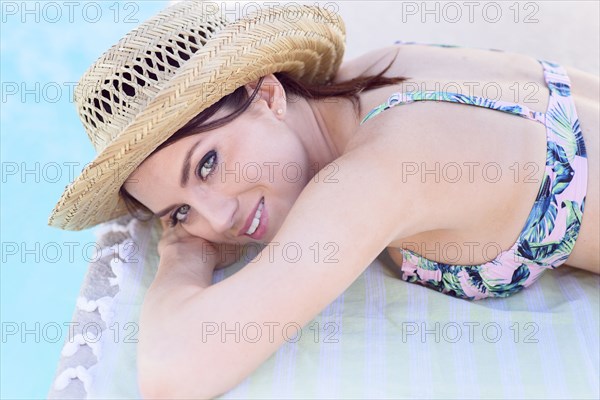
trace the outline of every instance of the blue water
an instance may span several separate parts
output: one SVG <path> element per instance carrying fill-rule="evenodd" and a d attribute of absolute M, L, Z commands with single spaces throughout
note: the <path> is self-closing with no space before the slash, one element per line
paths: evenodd
<path fill-rule="evenodd" d="M 67 184 L 93 159 L 95 152 L 81 125 L 72 102 L 73 86 L 92 62 L 130 30 L 166 6 L 167 1 L 120 1 L 75 2 L 70 6 L 64 2 L 15 2 L 5 1 L 1 3 L 1 69 L 2 93 L 0 117 L 2 174 L 0 227 L 2 251 L 0 311 L 2 324 L 0 399 L 24 399 L 45 398 L 52 383 L 61 350 L 68 332 L 66 324 L 71 320 L 79 290 L 90 260 L 95 257 L 93 228 L 81 232 L 63 231 L 47 226 L 47 218 Z"/>

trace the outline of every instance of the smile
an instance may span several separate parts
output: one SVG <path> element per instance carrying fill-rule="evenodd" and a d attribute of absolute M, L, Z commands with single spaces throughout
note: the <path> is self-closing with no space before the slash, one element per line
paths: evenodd
<path fill-rule="evenodd" d="M 267 232 L 269 217 L 268 210 L 265 204 L 265 198 L 261 196 L 261 198 L 255 209 L 254 214 L 248 216 L 245 226 L 241 229 L 247 228 L 243 232 L 242 230 L 237 234 L 241 235 L 245 235 L 254 239 L 259 240 L 265 236 Z"/>
<path fill-rule="evenodd" d="M 264 206 L 264 198 L 262 198 L 260 203 L 255 213 L 254 217 L 250 226 L 246 232 L 246 234 L 250 236 L 254 234 L 256 231 L 260 223 L 260 220 Z"/>

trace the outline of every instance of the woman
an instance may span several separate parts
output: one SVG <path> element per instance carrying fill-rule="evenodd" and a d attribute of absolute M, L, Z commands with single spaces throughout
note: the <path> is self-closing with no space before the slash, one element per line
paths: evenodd
<path fill-rule="evenodd" d="M 160 266 L 142 308 L 138 360 L 140 389 L 145 397 L 214 397 L 237 385 L 283 344 L 282 328 L 290 321 L 303 327 L 352 283 L 377 256 L 386 251 L 398 267 L 400 277 L 466 299 L 507 296 L 535 282 L 544 271 L 564 264 L 598 273 L 598 77 L 519 54 L 451 47 L 402 44 L 374 51 L 340 66 L 343 50 L 343 21 L 313 6 L 289 13 L 282 6 L 227 24 L 204 3 L 184 2 L 169 8 L 120 41 L 85 74 L 76 91 L 80 115 L 99 156 L 65 192 L 48 223 L 66 229 L 83 229 L 126 213 L 143 211 L 160 219 L 164 231 L 158 247 Z M 240 272 L 212 286 L 212 272 L 243 257 L 242 246 L 267 245 Z M 252 324 L 269 327 L 269 334 L 250 342 L 208 333 L 216 325 L 225 331 Z M 495 99 L 489 99 L 489 83 L 499 89 Z"/>

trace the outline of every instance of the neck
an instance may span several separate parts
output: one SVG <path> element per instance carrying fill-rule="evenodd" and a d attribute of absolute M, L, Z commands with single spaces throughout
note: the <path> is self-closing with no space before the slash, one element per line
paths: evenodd
<path fill-rule="evenodd" d="M 345 149 L 349 141 L 353 138 L 358 126 L 358 121 L 354 111 L 353 103 L 349 99 L 335 98 L 323 100 L 302 99 L 296 102 L 288 104 L 288 125 L 295 131 L 306 150 L 310 165 L 317 167 L 315 173 L 344 154 Z"/>

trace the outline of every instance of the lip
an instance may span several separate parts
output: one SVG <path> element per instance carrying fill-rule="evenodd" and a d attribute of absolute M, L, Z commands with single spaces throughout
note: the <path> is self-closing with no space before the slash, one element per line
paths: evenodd
<path fill-rule="evenodd" d="M 248 217 L 244 226 L 239 232 L 239 236 L 247 236 L 255 239 L 259 239 L 263 236 L 266 231 L 266 222 L 268 221 L 266 213 L 266 202 L 263 206 L 263 210 L 261 214 L 259 225 L 253 235 L 247 235 L 246 233 L 251 225 L 257 210 L 261 202 L 264 201 L 264 197 L 261 197 L 256 205 Z"/>

